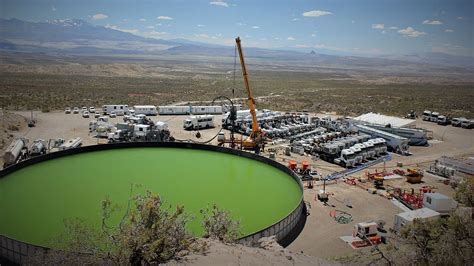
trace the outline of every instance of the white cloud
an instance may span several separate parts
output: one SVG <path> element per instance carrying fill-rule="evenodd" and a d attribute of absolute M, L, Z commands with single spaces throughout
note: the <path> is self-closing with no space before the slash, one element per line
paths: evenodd
<path fill-rule="evenodd" d="M 144 33 L 145 36 L 154 37 L 163 37 L 161 36 L 166 35 L 169 33 L 165 32 L 159 32 L 155 31 L 152 31 Z"/>
<path fill-rule="evenodd" d="M 295 38 L 290 36 L 290 37 L 287 38 L 287 40 L 292 41 L 296 40 L 295 39 Z"/>
<path fill-rule="evenodd" d="M 281 40 L 281 38 L 277 37 L 273 38 L 276 40 Z"/>
<path fill-rule="evenodd" d="M 311 37 L 316 37 L 316 35 L 317 34 L 313 33 L 312 32 Z"/>
<path fill-rule="evenodd" d="M 134 34 L 138 34 L 140 33 L 139 30 L 135 29 L 127 29 L 119 28 L 118 26 L 114 25 L 107 24 L 105 27 L 105 28 L 109 28 L 111 29 L 120 31 Z"/>
<path fill-rule="evenodd" d="M 384 30 L 381 31 L 382 34 L 386 34 L 386 31 Z"/>
<path fill-rule="evenodd" d="M 93 15 L 92 18 L 94 20 L 100 20 L 108 18 L 108 16 L 104 14 L 100 13 Z"/>
<path fill-rule="evenodd" d="M 399 28 L 397 27 L 393 26 L 388 28 L 391 30 L 395 30 Z"/>
<path fill-rule="evenodd" d="M 458 16 L 457 19 L 462 20 L 465 18 L 461 16 Z"/>
<path fill-rule="evenodd" d="M 140 19 L 139 20 L 139 21 L 144 22 L 146 22 L 146 19 L 142 18 Z"/>
<path fill-rule="evenodd" d="M 445 32 L 449 32 L 450 33 L 454 32 L 454 30 L 450 29 L 446 29 Z"/>
<path fill-rule="evenodd" d="M 210 36 L 206 34 L 196 34 L 193 36 L 200 38 L 210 38 Z"/>
<path fill-rule="evenodd" d="M 332 13 L 327 11 L 315 10 L 311 10 L 313 11 L 308 11 L 303 13 L 302 15 L 306 17 L 318 17 L 326 15 L 331 15 Z"/>
<path fill-rule="evenodd" d="M 152 26 L 148 26 L 145 28 L 150 29 L 154 29 L 156 27 Z"/>
<path fill-rule="evenodd" d="M 227 7 L 229 6 L 228 3 L 227 3 L 222 0 L 216 0 L 218 1 L 213 1 L 209 2 L 210 5 L 214 5 L 218 6 Z"/>
<path fill-rule="evenodd" d="M 417 31 L 413 28 L 412 27 L 408 27 L 405 29 L 398 30 L 398 34 L 399 33 L 405 36 L 410 37 L 418 37 L 422 35 L 426 35 L 426 33 L 424 32 Z"/>
<path fill-rule="evenodd" d="M 54 12 L 58 10 L 56 8 L 53 4 L 53 6 L 51 6 L 51 10 Z"/>
<path fill-rule="evenodd" d="M 205 27 L 205 25 L 199 24 L 198 23 L 197 27 Z"/>
<path fill-rule="evenodd" d="M 236 23 L 237 26 L 246 26 L 246 24 L 241 22 Z"/>
<path fill-rule="evenodd" d="M 372 29 L 384 29 L 385 25 L 384 27 L 384 24 L 372 24 Z"/>
<path fill-rule="evenodd" d="M 301 19 L 297 18 L 293 18 L 292 21 L 299 21 Z"/>
<path fill-rule="evenodd" d="M 257 26 L 252 26 L 253 29 L 259 29 L 261 27 Z"/>
<path fill-rule="evenodd" d="M 156 23 L 158 24 L 154 24 L 157 26 L 162 26 L 162 23 Z"/>
<path fill-rule="evenodd" d="M 168 16 L 158 16 L 157 19 L 162 20 L 173 20 L 173 18 Z"/>
<path fill-rule="evenodd" d="M 300 48 L 311 48 L 311 46 L 304 44 L 298 44 L 293 47 Z"/>
<path fill-rule="evenodd" d="M 424 20 L 422 24 L 433 25 L 441 25 L 444 24 L 440 21 L 436 20 L 430 20 L 432 21 L 428 20 Z"/>

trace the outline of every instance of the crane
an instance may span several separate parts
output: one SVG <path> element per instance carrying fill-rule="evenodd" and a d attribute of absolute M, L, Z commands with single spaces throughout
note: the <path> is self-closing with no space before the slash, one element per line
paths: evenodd
<path fill-rule="evenodd" d="M 258 153 L 262 144 L 262 132 L 260 128 L 258 123 L 257 118 L 255 107 L 255 103 L 249 83 L 248 76 L 246 69 L 243 52 L 242 50 L 240 37 L 235 38 L 236 43 L 239 54 L 241 66 L 242 68 L 242 73 L 248 97 L 248 104 L 249 108 L 252 118 L 252 131 L 249 137 L 243 141 L 243 148 L 248 149 L 254 149 Z"/>

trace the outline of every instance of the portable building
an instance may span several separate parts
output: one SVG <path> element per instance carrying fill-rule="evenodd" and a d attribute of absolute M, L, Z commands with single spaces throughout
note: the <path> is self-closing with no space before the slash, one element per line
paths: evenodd
<path fill-rule="evenodd" d="M 191 106 L 191 113 L 194 114 L 222 114 L 222 106 Z"/>
<path fill-rule="evenodd" d="M 120 105 L 103 105 L 102 108 L 104 114 L 109 114 L 112 112 L 113 112 L 117 115 L 123 115 L 128 114 L 129 110 L 128 109 L 128 105 L 118 104 Z"/>
<path fill-rule="evenodd" d="M 156 106 L 152 105 L 137 105 L 135 106 L 134 107 L 135 115 L 141 114 L 146 115 L 157 115 L 158 113 Z"/>
<path fill-rule="evenodd" d="M 191 106 L 158 106 L 158 111 L 160 115 L 186 115 L 191 113 Z"/>
<path fill-rule="evenodd" d="M 402 228 L 407 225 L 412 223 L 414 219 L 436 219 L 440 217 L 440 213 L 429 208 L 420 208 L 422 209 L 418 209 L 401 213 L 395 215 L 394 225 L 394 229 L 398 234 Z"/>
<path fill-rule="evenodd" d="M 423 207 L 429 208 L 444 215 L 448 214 L 452 211 L 457 207 L 457 202 L 450 197 L 447 196 L 443 194 L 437 193 L 425 193 L 423 197 Z"/>

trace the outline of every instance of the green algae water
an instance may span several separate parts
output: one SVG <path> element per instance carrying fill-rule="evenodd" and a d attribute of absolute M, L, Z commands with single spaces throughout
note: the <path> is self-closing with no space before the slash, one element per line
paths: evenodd
<path fill-rule="evenodd" d="M 221 208 L 230 211 L 233 218 L 241 221 L 242 236 L 250 235 L 271 225 L 286 217 L 298 206 L 302 198 L 302 192 L 298 183 L 290 176 L 277 168 L 252 159 L 219 152 L 194 149 L 145 147 L 147 148 L 128 148 L 80 153 L 38 163 L 18 170 L 0 179 L 0 234 L 27 243 L 48 247 L 49 241 L 64 231 L 64 219 L 78 217 L 100 228 L 101 202 L 108 196 L 112 202 L 119 205 L 120 209 L 113 222 L 118 223 L 125 210 L 130 194 L 131 183 L 142 185 L 132 191 L 134 196 L 149 190 L 159 194 L 165 203 L 172 206 L 181 205 L 194 217 L 188 229 L 198 236 L 202 233 L 200 209 L 216 204 Z"/>

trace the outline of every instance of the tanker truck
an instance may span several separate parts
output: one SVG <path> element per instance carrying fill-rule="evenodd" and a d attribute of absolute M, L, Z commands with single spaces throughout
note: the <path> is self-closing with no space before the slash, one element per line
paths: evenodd
<path fill-rule="evenodd" d="M 7 148 L 4 155 L 4 163 L 3 168 L 5 168 L 14 164 L 26 158 L 28 154 L 28 140 L 23 138 L 19 138 L 14 140 L 13 141 Z"/>

